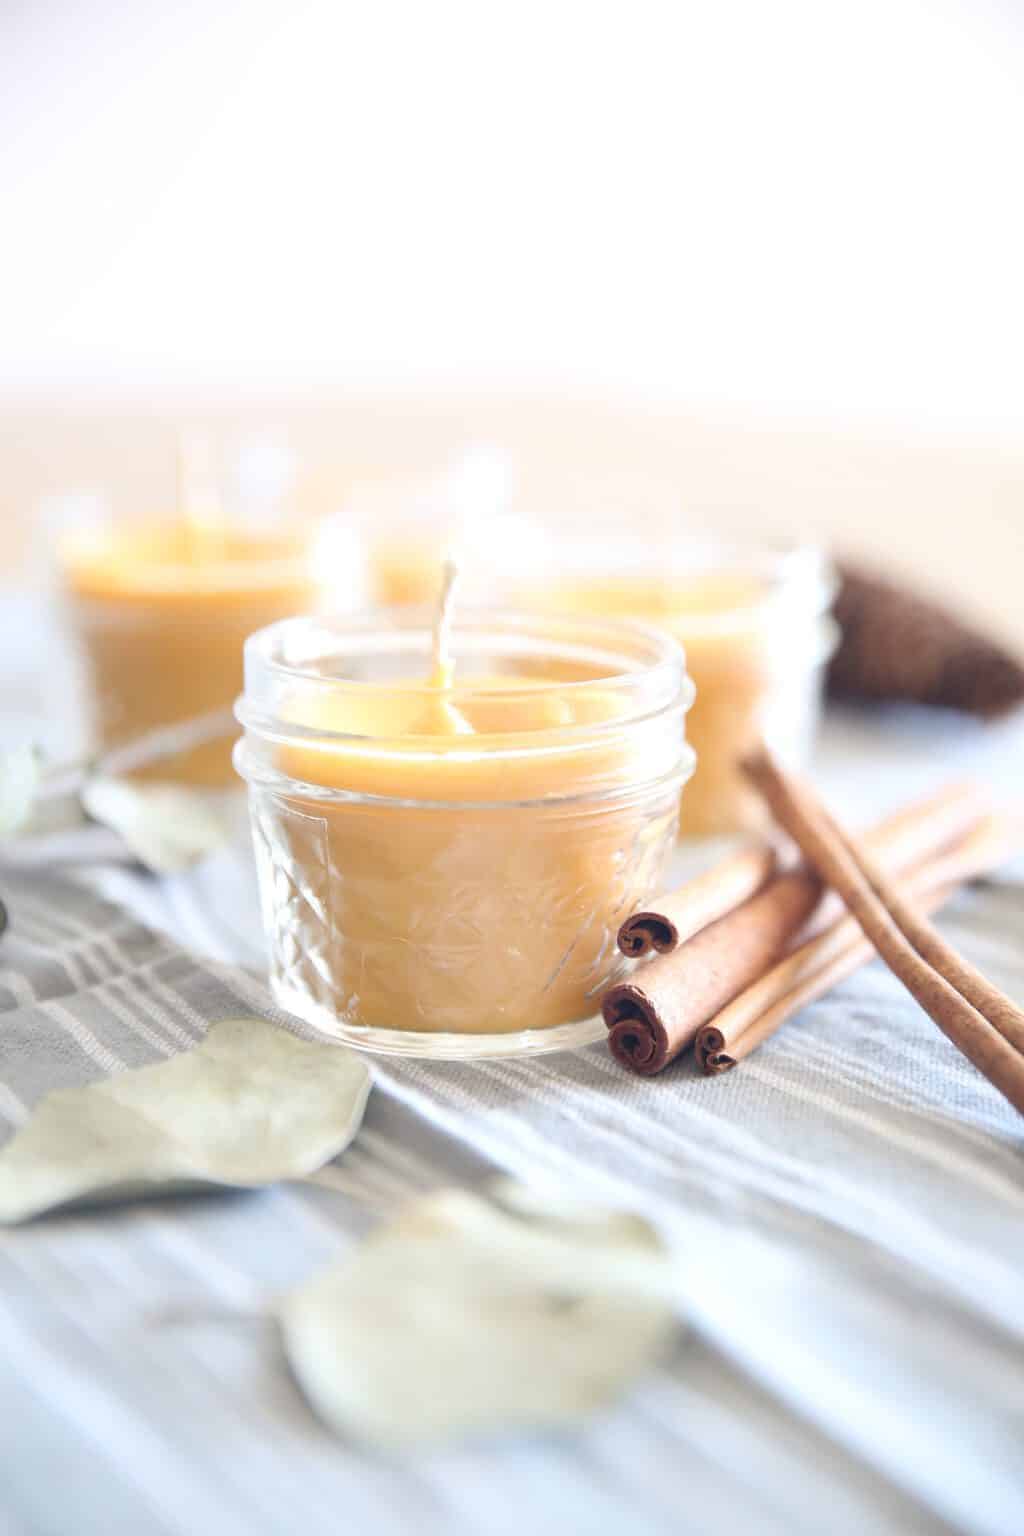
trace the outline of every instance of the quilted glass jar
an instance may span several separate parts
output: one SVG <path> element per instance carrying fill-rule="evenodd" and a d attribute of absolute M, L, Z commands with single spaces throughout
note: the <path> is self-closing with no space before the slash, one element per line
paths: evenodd
<path fill-rule="evenodd" d="M 597 997 L 619 972 L 616 931 L 625 915 L 656 892 L 675 839 L 680 791 L 694 764 L 682 724 L 693 695 L 682 651 L 669 636 L 629 623 L 469 614 L 452 631 L 455 686 L 442 692 L 428 685 L 431 631 L 422 614 L 396 612 L 383 619 L 287 620 L 251 637 L 246 646 L 245 691 L 236 711 L 245 733 L 235 763 L 248 784 L 272 987 L 281 1006 L 348 1044 L 399 1054 L 462 1057 L 560 1049 L 598 1036 Z"/>
<path fill-rule="evenodd" d="M 140 775 L 223 789 L 236 784 L 231 755 L 235 734 L 231 712 L 241 682 L 243 641 L 257 628 L 315 605 L 319 594 L 308 552 L 309 530 L 225 528 L 203 541 L 180 519 L 114 518 L 99 503 L 93 516 L 62 532 L 56 545 L 58 615 L 82 689 L 84 747 L 93 752 L 113 755 L 160 737 L 181 742 L 156 752 Z"/>

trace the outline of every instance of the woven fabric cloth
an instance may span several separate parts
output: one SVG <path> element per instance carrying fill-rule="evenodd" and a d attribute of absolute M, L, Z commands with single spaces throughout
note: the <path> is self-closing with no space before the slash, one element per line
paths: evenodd
<path fill-rule="evenodd" d="M 652 1082 L 622 1074 L 601 1045 L 573 1054 L 476 1066 L 380 1061 L 363 1132 L 329 1171 L 330 1185 L 159 1201 L 47 1219 L 0 1233 L 0 1525 L 3 1536 L 323 1533 L 685 1532 L 1018 1533 L 1024 1504 L 1024 1127 L 877 963 L 804 1012 L 735 1073 L 704 1081 L 684 1062 Z M 693 1326 L 671 1360 L 613 1410 L 578 1432 L 504 1438 L 402 1457 L 371 1455 L 322 1429 L 292 1382 L 268 1308 L 276 1295 L 343 1252 L 417 1190 L 479 1181 L 497 1168 L 540 1177 L 649 1212 L 683 1253 L 684 1306 Z M 0 944 L 0 1137 L 11 1134 L 43 1092 L 157 1059 L 192 1045 L 215 1019 L 257 1011 L 278 1019 L 255 972 L 225 963 L 248 952 L 232 921 L 235 874 L 213 868 L 194 881 L 156 882 L 115 870 L 0 873 L 12 925 Z M 942 919 L 946 934 L 1013 996 L 1024 998 L 1024 889 L 1019 866 L 961 896 Z M 895 761 L 883 785 L 858 773 L 863 728 L 843 723 L 832 736 L 837 792 L 862 809 L 922 786 Z M 900 762 L 922 760 L 915 723 Z M 202 943 L 213 958 L 187 953 L 170 933 Z M 978 754 L 967 737 L 952 768 Z M 1006 738 L 997 762 L 1013 778 Z"/>

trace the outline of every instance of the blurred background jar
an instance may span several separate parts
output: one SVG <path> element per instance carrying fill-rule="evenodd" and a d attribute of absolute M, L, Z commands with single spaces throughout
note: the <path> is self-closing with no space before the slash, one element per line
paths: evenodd
<path fill-rule="evenodd" d="M 247 635 L 279 619 L 327 606 L 351 607 L 363 593 L 360 558 L 338 525 L 296 515 L 291 499 L 292 468 L 286 448 L 269 435 L 225 446 L 209 434 L 182 433 L 179 444 L 177 488 L 162 508 L 116 508 L 102 496 L 63 497 L 50 510 L 55 592 L 66 654 L 55 663 L 67 697 L 74 694 L 76 719 L 68 725 L 77 749 L 106 756 L 125 753 L 138 775 L 221 789 L 236 782 L 230 759 L 235 732 L 230 709 L 242 688 L 243 646 Z"/>
<path fill-rule="evenodd" d="M 765 739 L 785 764 L 799 769 L 809 758 L 821 713 L 825 668 L 838 637 L 829 615 L 836 582 L 825 554 L 816 547 L 752 542 L 725 542 L 703 537 L 665 534 L 631 538 L 621 534 L 590 537 L 578 532 L 572 539 L 552 541 L 542 574 L 520 579 L 518 598 L 524 606 L 552 613 L 632 617 L 663 627 L 682 643 L 697 696 L 687 719 L 687 735 L 697 754 L 697 766 L 682 809 L 680 835 L 691 837 L 719 836 L 755 829 L 763 823 L 763 812 L 743 780 L 738 761 L 759 739 Z"/>

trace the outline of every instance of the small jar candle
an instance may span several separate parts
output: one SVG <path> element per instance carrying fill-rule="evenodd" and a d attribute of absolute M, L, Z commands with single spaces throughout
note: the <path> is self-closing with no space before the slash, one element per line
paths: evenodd
<path fill-rule="evenodd" d="M 558 576 L 523 582 L 517 595 L 526 606 L 545 612 L 631 616 L 662 627 L 683 644 L 697 696 L 686 727 L 698 765 L 683 804 L 680 825 L 683 836 L 718 836 L 753 830 L 764 824 L 763 806 L 744 781 L 738 765 L 743 754 L 763 739 L 789 767 L 801 767 L 809 755 L 820 715 L 824 669 L 835 643 L 835 627 L 827 616 L 836 584 L 823 554 L 815 548 L 724 543 L 672 537 L 644 543 L 623 538 L 579 539 L 561 549 L 551 562 Z"/>
<path fill-rule="evenodd" d="M 139 774 L 220 788 L 235 782 L 230 759 L 234 736 L 231 708 L 242 684 L 242 647 L 248 635 L 274 620 L 315 607 L 315 587 L 307 554 L 308 533 L 204 526 L 182 520 L 113 520 L 99 514 L 57 539 L 58 601 L 78 661 L 79 685 L 84 692 L 85 734 L 89 749 L 108 755 L 156 732 L 188 723 L 198 744 L 168 750 Z"/>
<path fill-rule="evenodd" d="M 427 682 L 432 633 L 419 616 L 394 613 L 382 620 L 290 620 L 255 635 L 247 642 L 245 691 L 237 712 L 245 731 L 235 761 L 248 786 L 273 989 L 280 1005 L 337 1038 L 379 1051 L 446 1057 L 557 1049 L 601 1034 L 596 999 L 620 969 L 615 933 L 624 917 L 657 889 L 675 838 L 680 791 L 694 764 L 682 724 L 693 695 L 682 652 L 670 638 L 643 626 L 600 621 L 461 616 L 450 634 L 454 681 L 443 688 Z"/>

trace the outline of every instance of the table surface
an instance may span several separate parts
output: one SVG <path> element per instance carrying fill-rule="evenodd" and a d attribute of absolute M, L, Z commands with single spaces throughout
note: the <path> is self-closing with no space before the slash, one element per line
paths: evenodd
<path fill-rule="evenodd" d="M 1024 1165 L 1021 1121 L 876 963 L 803 1012 L 737 1072 L 705 1081 L 683 1062 L 649 1083 L 620 1073 L 601 1044 L 576 1053 L 478 1066 L 380 1061 L 362 1134 L 330 1170 L 331 1188 L 286 1185 L 255 1194 L 167 1200 L 54 1218 L 0 1233 L 0 1507 L 1 1536 L 324 1533 L 684 1532 L 1017 1533 L 1024 1501 Z M 616 1407 L 579 1431 L 503 1437 L 403 1456 L 372 1454 L 328 1433 L 311 1414 L 289 1374 L 268 1309 L 276 1295 L 342 1253 L 417 1190 L 478 1182 L 499 1168 L 647 1211 L 684 1255 L 682 1304 L 690 1326 L 672 1357 Z M 117 865 L 0 872 L 13 923 L 0 954 L 0 1140 L 10 1134 L 44 1088 L 157 1058 L 195 1041 L 212 1019 L 270 1007 L 254 966 L 251 895 L 242 859 L 223 856 L 193 875 L 159 883 Z M 951 719 L 903 713 L 829 720 L 819 765 L 834 804 L 861 818 L 967 769 L 1019 793 L 1024 721 L 989 730 Z M 1019 864 L 959 897 L 942 920 L 945 933 L 1015 997 L 1024 998 L 1024 868 Z"/>

